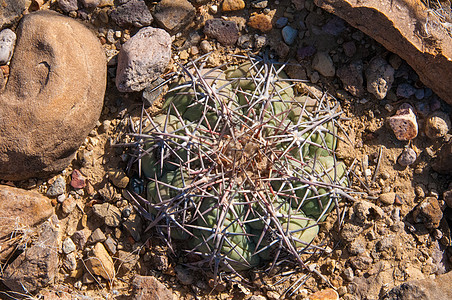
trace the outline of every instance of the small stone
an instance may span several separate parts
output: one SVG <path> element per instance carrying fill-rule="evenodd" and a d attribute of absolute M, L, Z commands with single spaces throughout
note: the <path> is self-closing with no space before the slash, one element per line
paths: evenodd
<path fill-rule="evenodd" d="M 64 269 L 69 273 L 73 272 L 77 268 L 77 264 L 76 253 L 74 252 L 70 252 L 72 253 L 67 254 L 63 260 L 62 264 Z"/>
<path fill-rule="evenodd" d="M 118 64 L 116 76 L 116 86 L 120 92 L 125 92 L 140 91 L 151 84 L 158 76 L 164 72 L 168 65 L 171 57 L 171 38 L 168 33 L 163 30 L 150 27 L 146 27 L 141 29 L 125 43 L 122 46 L 118 56 Z"/>
<path fill-rule="evenodd" d="M 75 199 L 71 196 L 70 196 L 62 203 L 61 208 L 62 212 L 66 215 L 68 215 L 76 208 L 77 204 L 76 199 Z"/>
<path fill-rule="evenodd" d="M 255 0 L 257 1 L 253 1 L 251 4 L 252 7 L 258 9 L 263 9 L 267 7 L 268 5 L 268 1 L 266 0 Z"/>
<path fill-rule="evenodd" d="M 101 0 L 80 0 L 80 2 L 84 8 L 89 9 L 91 10 L 95 8 L 100 4 Z"/>
<path fill-rule="evenodd" d="M 346 42 L 342 45 L 344 52 L 344 54 L 348 57 L 353 57 L 355 54 L 357 49 L 356 48 L 356 44 L 352 41 L 348 41 L 350 42 Z"/>
<path fill-rule="evenodd" d="M 82 175 L 80 171 L 76 169 L 74 169 L 71 176 L 71 180 L 70 185 L 75 189 L 81 189 L 85 187 L 86 185 L 86 178 Z"/>
<path fill-rule="evenodd" d="M 284 27 L 288 24 L 288 18 L 284 17 L 279 17 L 275 24 L 275 26 L 276 28 L 280 29 Z"/>
<path fill-rule="evenodd" d="M 139 255 L 136 251 L 132 252 L 122 251 L 124 250 L 118 250 L 115 256 L 116 258 L 116 263 L 119 275 L 123 275 L 128 273 L 134 269 L 139 259 Z"/>
<path fill-rule="evenodd" d="M 392 84 L 394 80 L 394 70 L 383 58 L 379 57 L 375 57 L 370 61 L 365 73 L 367 80 L 367 88 L 368 92 L 373 94 L 377 98 L 381 100 L 385 98 L 387 93 L 391 88 Z"/>
<path fill-rule="evenodd" d="M 407 83 L 402 83 L 398 85 L 396 93 L 398 97 L 409 98 L 416 93 L 416 89 L 414 87 Z"/>
<path fill-rule="evenodd" d="M 294 43 L 296 36 L 297 38 L 298 31 L 290 26 L 285 26 L 282 30 L 282 34 L 284 41 L 287 45 L 291 45 Z"/>
<path fill-rule="evenodd" d="M 59 6 L 64 12 L 69 13 L 69 12 L 78 10 L 78 0 L 58 0 L 58 4 Z"/>
<path fill-rule="evenodd" d="M 114 227 L 118 227 L 120 225 L 121 221 L 121 213 L 119 209 L 115 206 L 108 203 L 105 203 L 101 204 L 95 204 L 92 209 L 94 214 L 98 217 L 104 220 L 105 224 L 108 226 Z"/>
<path fill-rule="evenodd" d="M 452 208 L 452 189 L 449 190 L 443 193 L 443 198 L 448 207 Z"/>
<path fill-rule="evenodd" d="M 112 20 L 120 27 L 133 26 L 140 28 L 142 27 L 151 25 L 153 18 L 151 13 L 144 1 L 140 0 L 130 0 L 123 4 L 118 6 L 112 10 L 111 15 Z"/>
<path fill-rule="evenodd" d="M 425 95 L 425 92 L 423 88 L 419 89 L 417 89 L 415 93 L 415 95 L 416 99 L 420 100 L 424 99 Z"/>
<path fill-rule="evenodd" d="M 209 7 L 209 12 L 212 14 L 216 14 L 218 11 L 218 6 L 214 4 L 210 6 Z"/>
<path fill-rule="evenodd" d="M 390 205 L 394 204 L 395 199 L 396 195 L 394 192 L 388 192 L 390 193 L 386 193 L 380 194 L 379 199 L 380 202 L 386 205 Z"/>
<path fill-rule="evenodd" d="M 115 240 L 110 236 L 109 236 L 103 243 L 105 247 L 110 254 L 111 255 L 115 255 L 117 251 L 117 244 Z"/>
<path fill-rule="evenodd" d="M 253 14 L 249 19 L 248 24 L 249 26 L 262 32 L 268 32 L 273 28 L 272 25 L 272 21 L 270 16 L 263 14 Z"/>
<path fill-rule="evenodd" d="M 200 44 L 200 47 L 203 53 L 207 53 L 212 51 L 213 49 L 211 45 L 207 40 L 203 40 Z"/>
<path fill-rule="evenodd" d="M 395 135 L 398 140 L 405 141 L 412 140 L 417 136 L 418 132 L 418 124 L 416 119 L 416 115 L 414 114 L 414 110 L 412 106 L 404 102 L 397 111 L 395 116 L 388 118 L 388 123 Z"/>
<path fill-rule="evenodd" d="M 436 172 L 444 174 L 451 174 L 452 172 L 452 140 L 450 140 L 447 144 L 443 145 L 432 165 L 433 168 Z"/>
<path fill-rule="evenodd" d="M 351 265 L 354 269 L 361 270 L 367 270 L 370 266 L 371 265 L 373 260 L 369 257 L 364 255 L 358 255 L 360 256 L 353 257 L 349 260 Z"/>
<path fill-rule="evenodd" d="M 84 230 L 79 230 L 74 233 L 71 238 L 75 244 L 78 250 L 83 250 L 87 241 L 87 235 Z"/>
<path fill-rule="evenodd" d="M 107 173 L 110 180 L 113 184 L 114 185 L 119 188 L 126 188 L 129 182 L 129 178 L 125 173 L 124 171 L 120 170 L 112 170 Z"/>
<path fill-rule="evenodd" d="M 190 270 L 185 268 L 180 265 L 177 265 L 175 268 L 176 275 L 180 282 L 184 285 L 190 285 L 193 283 L 194 279 L 194 278 Z"/>
<path fill-rule="evenodd" d="M 16 35 L 12 30 L 8 29 L 5 29 L 0 32 L 0 65 L 4 65 L 8 63 L 9 63 L 10 60 L 13 53 L 16 39 Z"/>
<path fill-rule="evenodd" d="M 309 300 L 339 300 L 339 296 L 337 292 L 334 289 L 328 288 L 317 292 L 309 296 Z"/>
<path fill-rule="evenodd" d="M 206 21 L 204 29 L 204 33 L 210 38 L 217 39 L 222 45 L 226 46 L 230 46 L 234 45 L 237 41 L 239 37 L 239 31 L 237 25 L 234 21 L 228 21 L 218 18 L 214 18 L 216 19 L 211 19 Z"/>
<path fill-rule="evenodd" d="M 362 254 L 365 252 L 366 248 L 366 243 L 364 239 L 359 237 L 351 242 L 352 243 L 348 244 L 348 249 L 351 255 L 357 255 Z"/>
<path fill-rule="evenodd" d="M 427 197 L 414 209 L 413 216 L 416 223 L 423 223 L 425 227 L 429 229 L 433 229 L 438 228 L 441 220 L 443 216 L 443 214 L 437 199 L 434 197 Z"/>
<path fill-rule="evenodd" d="M 132 282 L 132 289 L 133 299 L 140 300 L 173 300 L 173 296 L 172 292 L 168 289 L 160 282 L 156 278 L 152 276 L 145 276 L 135 275 L 135 276 Z"/>
<path fill-rule="evenodd" d="M 254 48 L 258 50 L 265 46 L 267 43 L 267 37 L 262 35 L 255 35 L 254 38 Z"/>
<path fill-rule="evenodd" d="M 157 22 L 163 28 L 169 32 L 173 33 L 187 27 L 191 24 L 195 16 L 195 9 L 191 3 L 186 0 L 161 0 L 155 7 L 154 13 L 154 17 Z"/>
<path fill-rule="evenodd" d="M 313 46 L 308 46 L 300 48 L 297 51 L 297 59 L 300 61 L 302 61 L 314 55 L 317 51 L 317 49 Z"/>
<path fill-rule="evenodd" d="M 101 276 L 107 280 L 112 280 L 115 276 L 115 270 L 113 261 L 111 257 L 106 250 L 102 243 L 97 243 L 94 247 L 92 251 L 90 252 L 86 261 L 86 266 L 93 274 Z"/>
<path fill-rule="evenodd" d="M 321 74 L 326 77 L 331 77 L 335 75 L 335 68 L 333 62 L 331 58 L 327 53 L 323 52 L 317 52 L 314 57 L 312 61 L 312 68 L 316 70 Z"/>
<path fill-rule="evenodd" d="M 224 12 L 242 10 L 244 7 L 245 9 L 245 2 L 242 0 L 224 0 L 222 4 L 222 9 Z"/>
<path fill-rule="evenodd" d="M 76 246 L 70 237 L 69 237 L 64 240 L 62 245 L 62 249 L 65 254 L 68 254 L 76 250 Z"/>
<path fill-rule="evenodd" d="M 98 228 L 92 232 L 87 241 L 88 244 L 95 244 L 99 242 L 104 242 L 106 239 L 105 235 L 101 229 L 99 228 Z"/>
<path fill-rule="evenodd" d="M 61 176 L 57 176 L 54 182 L 52 183 L 47 191 L 47 196 L 51 197 L 55 197 L 62 194 L 66 193 L 66 182 L 64 178 L 60 175 Z"/>
<path fill-rule="evenodd" d="M 136 213 L 132 213 L 134 214 L 129 215 L 126 221 L 123 222 L 123 226 L 132 237 L 135 241 L 140 241 L 141 237 L 142 229 L 142 221 L 140 215 Z"/>
<path fill-rule="evenodd" d="M 408 166 L 412 164 L 416 161 L 417 157 L 417 155 L 415 151 L 411 148 L 405 148 L 402 152 L 397 161 L 401 166 Z"/>
<path fill-rule="evenodd" d="M 425 134 L 431 139 L 437 139 L 445 136 L 449 131 L 451 127 L 451 121 L 448 114 L 445 113 L 440 111 L 436 111 L 429 115 L 425 123 Z"/>
<path fill-rule="evenodd" d="M 352 268 L 350 267 L 348 267 L 343 270 L 343 275 L 344 279 L 350 282 L 353 281 L 354 277 L 354 273 Z"/>
<path fill-rule="evenodd" d="M 345 23 L 341 18 L 334 16 L 336 17 L 331 18 L 323 27 L 322 25 L 322 31 L 328 34 L 330 34 L 334 36 L 337 36 L 341 34 L 345 29 Z"/>
<path fill-rule="evenodd" d="M 316 71 L 315 71 L 310 75 L 310 79 L 311 83 L 315 84 L 320 80 L 320 76 L 318 72 Z"/>
<path fill-rule="evenodd" d="M 364 95 L 363 78 L 363 67 L 362 62 L 358 61 L 342 67 L 337 71 L 337 75 L 342 82 L 345 90 L 349 92 L 354 96 L 358 97 L 362 97 Z"/>

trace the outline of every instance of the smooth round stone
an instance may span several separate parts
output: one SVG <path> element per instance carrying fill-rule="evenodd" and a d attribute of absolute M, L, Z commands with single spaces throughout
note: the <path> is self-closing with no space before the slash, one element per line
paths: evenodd
<path fill-rule="evenodd" d="M 281 17 L 276 21 L 275 26 L 276 28 L 280 29 L 287 25 L 288 23 L 288 18 L 284 17 Z"/>
<path fill-rule="evenodd" d="M 396 95 L 397 93 L 397 96 L 405 98 L 409 98 L 410 97 L 416 93 L 416 89 L 412 86 L 411 85 L 406 83 L 403 83 L 398 85 Z"/>
<path fill-rule="evenodd" d="M 296 36 L 297 38 L 298 31 L 290 26 L 285 26 L 282 30 L 283 39 L 287 45 L 291 45 L 294 43 Z"/>
<path fill-rule="evenodd" d="M 16 35 L 12 30 L 8 29 L 5 29 L 0 32 L 0 65 L 2 65 L 7 64 L 10 60 L 13 53 L 15 43 L 16 39 Z"/>
<path fill-rule="evenodd" d="M 420 100 L 424 99 L 425 94 L 424 89 L 421 88 L 421 89 L 416 90 L 415 95 L 416 99 Z"/>
<path fill-rule="evenodd" d="M 415 151 L 413 149 L 409 148 L 405 148 L 402 152 L 397 161 L 401 166 L 408 166 L 414 163 L 417 157 L 417 155 Z"/>

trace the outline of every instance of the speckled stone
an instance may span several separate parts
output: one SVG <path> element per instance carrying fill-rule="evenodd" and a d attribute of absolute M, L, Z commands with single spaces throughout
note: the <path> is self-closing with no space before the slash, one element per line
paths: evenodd
<path fill-rule="evenodd" d="M 431 139 L 435 139 L 443 137 L 448 133 L 451 127 L 451 121 L 449 115 L 445 113 L 440 111 L 436 111 L 429 115 L 425 123 L 425 134 Z"/>
<path fill-rule="evenodd" d="M 224 0 L 222 4 L 222 10 L 226 12 L 233 11 L 242 10 L 244 7 L 245 9 L 245 2 L 242 0 Z"/>
<path fill-rule="evenodd" d="M 249 18 L 248 25 L 253 28 L 261 31 L 262 32 L 268 32 L 273 28 L 272 23 L 271 17 L 267 15 L 263 14 L 254 14 Z"/>
<path fill-rule="evenodd" d="M 234 21 L 228 21 L 218 18 L 214 18 L 216 19 L 211 19 L 206 21 L 204 29 L 204 33 L 210 38 L 217 39 L 222 45 L 226 46 L 230 46 L 234 45 L 237 41 L 239 37 L 239 31 L 237 25 Z"/>
<path fill-rule="evenodd" d="M 416 161 L 417 157 L 417 155 L 415 151 L 411 148 L 405 148 L 402 152 L 397 161 L 401 166 L 408 166 L 412 164 Z"/>
<path fill-rule="evenodd" d="M 414 114 L 414 110 L 412 106 L 404 102 L 399 108 L 394 116 L 388 118 L 387 122 L 394 133 L 397 139 L 402 141 L 406 141 L 414 139 L 418 133 L 418 124 L 416 119 L 416 115 Z"/>

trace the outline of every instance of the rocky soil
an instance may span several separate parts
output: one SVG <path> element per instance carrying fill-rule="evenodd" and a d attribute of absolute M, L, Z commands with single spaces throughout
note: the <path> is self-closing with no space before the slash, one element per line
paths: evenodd
<path fill-rule="evenodd" d="M 311 0 L 252 1 L 234 0 L 164 0 L 158 1 L 114 0 L 5 0 L 0 12 L 0 64 L 2 88 L 0 114 L 0 149 L 0 258 L 2 262 L 0 297 L 4 299 L 32 298 L 45 299 L 180 299 L 384 299 L 450 299 L 451 234 L 449 224 L 452 220 L 451 149 L 451 107 L 423 83 L 407 62 L 340 18 L 323 10 Z M 194 271 L 186 267 L 187 257 L 179 251 L 172 251 L 140 215 L 125 190 L 129 188 L 144 189 L 130 165 L 131 148 L 117 145 L 128 141 L 126 134 L 137 130 L 143 110 L 152 115 L 158 113 L 166 86 L 154 91 L 166 74 L 205 54 L 208 68 L 241 61 L 237 54 L 265 55 L 288 64 L 286 71 L 291 78 L 303 80 L 297 86 L 298 93 L 337 100 L 343 112 L 341 119 L 344 141 L 339 144 L 337 154 L 350 168 L 349 174 L 355 193 L 352 199 L 345 198 L 322 226 L 316 242 L 321 250 L 306 257 L 307 269 L 292 271 L 283 269 L 271 275 L 262 268 L 242 274 L 243 278 L 225 275 L 216 282 L 211 272 Z"/>

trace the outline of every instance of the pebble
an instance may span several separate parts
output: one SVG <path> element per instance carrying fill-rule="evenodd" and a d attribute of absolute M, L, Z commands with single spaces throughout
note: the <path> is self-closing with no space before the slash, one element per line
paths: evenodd
<path fill-rule="evenodd" d="M 115 240 L 110 236 L 109 236 L 103 243 L 106 249 L 110 254 L 111 255 L 115 255 L 117 251 L 117 244 Z"/>
<path fill-rule="evenodd" d="M 77 204 L 76 199 L 75 199 L 71 196 L 70 196 L 64 201 L 63 202 L 61 206 L 62 211 L 65 215 L 69 215 L 76 207 Z"/>
<path fill-rule="evenodd" d="M 335 67 L 331 58 L 326 52 L 317 52 L 314 56 L 312 62 L 312 68 L 316 70 L 321 74 L 326 77 L 331 77 L 335 75 Z"/>
<path fill-rule="evenodd" d="M 105 279 L 111 281 L 115 276 L 115 270 L 112 258 L 108 253 L 102 243 L 97 243 L 94 247 L 92 251 L 90 252 L 86 261 L 86 266 L 93 274 L 101 276 Z"/>
<path fill-rule="evenodd" d="M 74 169 L 71 176 L 71 180 L 70 185 L 75 189 L 81 189 L 85 187 L 86 187 L 86 178 L 82 175 L 80 171 L 76 169 Z"/>
<path fill-rule="evenodd" d="M 66 254 L 68 254 L 76 250 L 76 246 L 70 237 L 67 237 L 63 242 L 62 247 L 62 251 Z"/>
<path fill-rule="evenodd" d="M 448 207 L 452 208 L 452 189 L 449 189 L 449 190 L 443 193 L 443 198 Z"/>
<path fill-rule="evenodd" d="M 269 32 L 273 27 L 272 25 L 272 21 L 271 17 L 265 14 L 254 14 L 249 18 L 248 25 L 251 27 L 265 33 L 265 32 Z"/>
<path fill-rule="evenodd" d="M 343 276 L 345 280 L 350 282 L 353 281 L 354 277 L 354 273 L 352 268 L 350 267 L 348 267 L 344 269 L 342 275 L 343 273 Z"/>
<path fill-rule="evenodd" d="M 84 8 L 89 9 L 93 9 L 95 8 L 100 4 L 101 0 L 80 0 L 80 2 Z"/>
<path fill-rule="evenodd" d="M 237 41 L 239 37 L 239 30 L 237 24 L 233 21 L 227 21 L 220 18 L 215 18 L 206 21 L 204 28 L 204 32 L 209 38 L 213 38 L 218 40 L 218 42 L 225 46 L 230 46 L 234 45 Z"/>
<path fill-rule="evenodd" d="M 413 216 L 416 223 L 423 223 L 425 227 L 429 229 L 433 229 L 438 228 L 443 215 L 441 208 L 438 201 L 435 197 L 427 197 L 414 209 Z"/>
<path fill-rule="evenodd" d="M 320 80 L 320 76 L 318 72 L 314 71 L 310 76 L 310 79 L 311 83 L 315 84 Z"/>
<path fill-rule="evenodd" d="M 177 265 L 175 268 L 176 275 L 179 281 L 184 285 L 190 285 L 193 283 L 194 279 L 193 275 L 192 274 L 189 269 L 187 269 L 180 265 Z"/>
<path fill-rule="evenodd" d="M 99 228 L 98 228 L 92 232 L 87 241 L 88 244 L 95 244 L 99 242 L 104 242 L 106 239 L 106 237 L 102 230 Z"/>
<path fill-rule="evenodd" d="M 290 26 L 285 26 L 282 30 L 282 34 L 284 41 L 287 45 L 292 45 L 297 37 L 298 31 Z"/>
<path fill-rule="evenodd" d="M 266 0 L 256 0 L 251 3 L 252 8 L 259 9 L 263 9 L 267 7 L 268 5 L 268 1 Z"/>
<path fill-rule="evenodd" d="M 396 94 L 398 97 L 409 98 L 415 94 L 416 93 L 416 89 L 414 87 L 407 83 L 402 83 L 398 85 L 397 89 Z"/>
<path fill-rule="evenodd" d="M 203 53 L 207 53 L 212 51 L 213 49 L 211 45 L 207 40 L 203 40 L 202 42 L 201 40 L 200 47 Z"/>
<path fill-rule="evenodd" d="M 339 300 L 339 295 L 335 290 L 331 288 L 327 288 L 327 289 L 322 290 L 314 293 L 309 296 L 309 300 Z"/>
<path fill-rule="evenodd" d="M 354 96 L 358 97 L 362 97 L 364 95 L 363 76 L 363 66 L 361 61 L 356 61 L 344 66 L 337 70 L 337 75 L 342 82 L 345 90 L 349 92 Z"/>
<path fill-rule="evenodd" d="M 364 239 L 360 237 L 357 238 L 350 243 L 348 245 L 348 250 L 351 255 L 357 255 L 362 254 L 365 252 L 366 248 L 366 243 Z"/>
<path fill-rule="evenodd" d="M 58 0 L 58 5 L 64 12 L 69 13 L 69 12 L 78 10 L 78 0 Z"/>
<path fill-rule="evenodd" d="M 304 60 L 314 55 L 317 51 L 317 49 L 313 46 L 308 46 L 300 48 L 297 51 L 297 59 L 300 61 Z"/>
<path fill-rule="evenodd" d="M 258 50 L 265 46 L 267 43 L 267 37 L 263 35 L 257 35 L 257 33 L 254 37 L 254 48 Z"/>
<path fill-rule="evenodd" d="M 10 60 L 13 53 L 16 39 L 16 35 L 12 30 L 8 29 L 5 29 L 0 32 L 0 65 L 4 65 L 9 63 Z"/>
<path fill-rule="evenodd" d="M 163 28 L 169 32 L 174 33 L 186 27 L 191 24 L 194 19 L 195 15 L 195 9 L 189 1 L 185 0 L 162 0 L 155 6 L 154 11 L 154 17 L 158 24 Z"/>
<path fill-rule="evenodd" d="M 382 58 L 377 56 L 370 61 L 365 73 L 367 81 L 367 88 L 368 92 L 372 94 L 377 98 L 381 100 L 385 98 L 387 93 L 391 89 L 394 78 L 394 69 Z"/>
<path fill-rule="evenodd" d="M 275 23 L 275 27 L 279 29 L 280 29 L 287 25 L 288 23 L 288 18 L 284 17 L 280 17 Z"/>
<path fill-rule="evenodd" d="M 118 227 L 120 225 L 121 221 L 121 213 L 119 209 L 115 206 L 108 203 L 104 203 L 102 204 L 97 204 L 93 205 L 92 209 L 94 214 L 98 217 L 104 220 L 105 224 L 108 226 L 114 227 Z"/>
<path fill-rule="evenodd" d="M 411 148 L 405 148 L 402 152 L 400 156 L 398 157 L 397 162 L 402 166 L 408 166 L 412 164 L 416 161 L 417 157 L 417 153 Z"/>
<path fill-rule="evenodd" d="M 380 202 L 386 205 L 390 205 L 394 204 L 395 199 L 396 195 L 394 192 L 390 192 L 386 193 L 380 194 L 379 199 Z"/>
<path fill-rule="evenodd" d="M 216 14 L 218 11 L 218 6 L 214 4 L 210 6 L 209 9 L 210 13 L 212 14 Z"/>
<path fill-rule="evenodd" d="M 372 258 L 365 255 L 358 255 L 360 256 L 353 257 L 349 260 L 351 265 L 354 269 L 361 270 L 367 270 L 371 265 L 373 261 Z"/>
<path fill-rule="evenodd" d="M 77 249 L 81 250 L 84 249 L 85 245 L 87 241 L 87 235 L 84 230 L 79 230 L 74 233 L 71 238 L 76 245 Z"/>
<path fill-rule="evenodd" d="M 123 170 L 111 170 L 107 172 L 107 174 L 109 179 L 113 184 L 114 185 L 119 188 L 126 188 L 129 182 L 129 178 L 125 173 Z"/>
<path fill-rule="evenodd" d="M 114 9 L 112 11 L 110 15 L 111 19 L 120 27 L 134 26 L 138 28 L 151 25 L 153 18 L 151 13 L 143 0 L 130 0 L 123 4 L 118 6 Z"/>
<path fill-rule="evenodd" d="M 451 128 L 451 121 L 449 115 L 445 113 L 440 111 L 436 111 L 429 115 L 425 123 L 425 135 L 431 139 L 435 139 L 443 137 L 448 133 Z"/>
<path fill-rule="evenodd" d="M 241 10 L 244 8 L 245 8 L 245 2 L 242 0 L 224 0 L 222 4 L 222 10 L 225 12 Z"/>
<path fill-rule="evenodd" d="M 345 23 L 341 18 L 337 17 L 333 17 L 324 25 L 322 27 L 322 31 L 328 34 L 330 34 L 334 36 L 337 36 L 341 34 L 345 29 Z"/>
<path fill-rule="evenodd" d="M 63 260 L 62 265 L 65 270 L 69 273 L 76 270 L 77 266 L 77 262 L 76 253 L 74 252 L 70 252 L 72 253 L 67 254 Z"/>
<path fill-rule="evenodd" d="M 415 95 L 416 99 L 420 100 L 424 99 L 425 95 L 425 90 L 422 88 L 418 89 L 417 89 L 415 93 Z"/>
<path fill-rule="evenodd" d="M 344 51 L 344 54 L 348 57 L 353 57 L 355 55 L 357 48 L 356 50 L 356 46 L 355 42 L 351 41 L 347 41 L 349 42 L 345 42 L 342 46 Z"/>
<path fill-rule="evenodd" d="M 388 118 L 388 123 L 390 127 L 393 131 L 397 139 L 402 141 L 406 141 L 414 139 L 418 133 L 418 124 L 416 119 L 416 115 L 414 114 L 414 110 L 412 106 L 404 102 L 399 108 L 394 116 Z"/>
<path fill-rule="evenodd" d="M 61 176 L 57 176 L 54 182 L 52 183 L 47 191 L 47 196 L 52 197 L 56 197 L 62 194 L 66 193 L 66 182 L 64 178 L 60 175 Z"/>
<path fill-rule="evenodd" d="M 171 38 L 168 33 L 161 29 L 146 27 L 141 29 L 125 43 L 122 46 L 118 56 L 118 63 L 116 75 L 116 87 L 121 92 L 125 92 L 140 91 L 151 84 L 151 82 L 164 72 L 168 65 L 171 57 Z"/>

